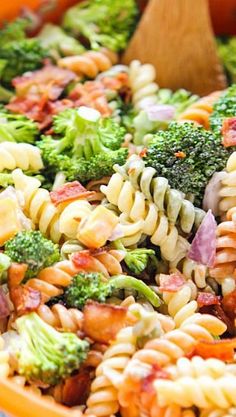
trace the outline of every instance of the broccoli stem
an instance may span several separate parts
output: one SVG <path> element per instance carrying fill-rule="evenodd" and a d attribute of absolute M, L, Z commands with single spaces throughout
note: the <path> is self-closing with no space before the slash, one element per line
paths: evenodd
<path fill-rule="evenodd" d="M 161 301 L 158 295 L 148 286 L 142 281 L 131 276 L 121 274 L 121 275 L 114 276 L 109 282 L 113 288 L 120 289 L 134 289 L 144 296 L 154 307 L 159 307 L 161 303 Z"/>

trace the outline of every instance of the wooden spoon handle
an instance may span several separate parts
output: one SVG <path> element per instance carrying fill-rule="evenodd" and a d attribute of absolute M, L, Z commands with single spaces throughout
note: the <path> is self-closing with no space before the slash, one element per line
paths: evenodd
<path fill-rule="evenodd" d="M 157 82 L 162 87 L 168 87 L 174 90 L 181 87 L 185 88 L 193 92 L 201 95 L 205 95 L 215 90 L 224 89 L 226 86 L 226 80 L 217 53 L 214 36 L 209 15 L 208 4 L 208 0 L 199 0 L 195 1 L 187 0 L 149 0 L 148 5 L 128 47 L 123 57 L 123 62 L 127 64 L 134 59 L 138 59 L 143 63 L 147 62 L 151 63 L 155 66 L 157 74 Z"/>

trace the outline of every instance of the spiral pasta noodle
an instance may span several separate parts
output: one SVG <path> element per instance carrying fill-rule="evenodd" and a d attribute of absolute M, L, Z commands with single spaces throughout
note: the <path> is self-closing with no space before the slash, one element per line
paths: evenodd
<path fill-rule="evenodd" d="M 208 272 L 208 268 L 205 265 L 199 264 L 192 260 L 188 258 L 183 258 L 176 265 L 176 262 L 172 262 L 170 263 L 170 267 L 171 269 L 176 268 L 181 271 L 184 276 L 187 280 L 190 280 L 196 284 L 197 288 L 202 289 L 209 290 L 209 287 L 207 281 L 207 277 L 209 276 Z"/>
<path fill-rule="evenodd" d="M 23 170 L 27 170 L 38 171 L 43 168 L 43 164 L 39 148 L 35 146 L 26 143 L 2 142 L 0 142 L 0 172 L 7 170 L 14 170 L 15 168 L 19 168 Z"/>
<path fill-rule="evenodd" d="M 38 308 L 37 312 L 41 319 L 43 319 L 45 322 L 58 330 L 61 330 L 71 332 L 76 332 L 82 329 L 83 313 L 76 309 L 72 308 L 68 309 L 64 306 L 60 304 L 54 304 L 51 308 L 46 305 L 42 305 Z"/>
<path fill-rule="evenodd" d="M 85 76 L 91 78 L 95 78 L 99 72 L 103 72 L 109 70 L 112 66 L 114 62 L 115 55 L 111 56 L 110 53 L 105 50 L 99 51 L 94 51 L 90 50 L 80 55 L 74 56 L 66 57 L 59 59 L 57 63 L 59 67 L 68 69 L 83 77 Z"/>
<path fill-rule="evenodd" d="M 124 382 L 119 392 L 119 400 L 122 407 L 127 408 L 132 401 L 138 410 L 144 406 L 141 400 L 141 391 L 142 381 L 150 375 L 152 375 L 153 367 L 157 364 L 162 367 L 175 363 L 178 359 L 191 353 L 198 340 L 213 341 L 215 336 L 224 333 L 226 327 L 224 323 L 216 317 L 205 314 L 195 313 L 183 321 L 179 328 L 170 331 L 159 338 L 155 338 L 147 342 L 143 348 L 134 354 L 124 373 Z M 145 411 L 149 415 L 151 408 L 156 405 L 148 401 L 145 407 Z M 161 407 L 163 405 L 157 404 Z"/>
<path fill-rule="evenodd" d="M 224 172 L 224 176 L 221 181 L 221 188 L 219 192 L 219 197 L 220 198 L 219 205 L 219 210 L 222 220 L 223 220 L 226 213 L 231 208 L 236 206 L 236 152 L 233 152 L 230 156 L 227 162 L 226 167 Z"/>
<path fill-rule="evenodd" d="M 23 194 L 24 198 L 24 204 L 23 209 L 26 216 L 30 218 L 37 229 L 39 229 L 43 235 L 49 238 L 54 242 L 57 243 L 62 240 L 65 235 L 68 238 L 75 238 L 80 221 L 91 212 L 92 207 L 88 201 L 84 200 L 77 200 L 70 203 L 65 207 L 56 207 L 51 201 L 49 191 L 40 187 L 41 183 L 38 179 L 25 175 L 20 169 L 16 169 L 12 173 L 15 189 Z"/>
<path fill-rule="evenodd" d="M 120 330 L 115 339 L 105 353 L 104 352 L 103 360 L 96 370 L 96 376 L 91 386 L 91 393 L 88 399 L 86 413 L 91 414 L 95 414 L 97 417 L 108 416 L 115 413 L 119 410 L 118 391 L 123 382 L 123 372 L 137 348 L 137 341 L 139 336 L 146 334 L 151 330 L 163 331 L 159 317 L 160 315 L 156 313 L 148 313 L 139 305 L 135 303 L 130 305 L 129 310 L 132 313 L 141 315 L 140 320 L 137 325 L 126 327 Z M 164 318 L 167 328 L 170 324 L 170 322 L 166 323 L 166 318 Z"/>
<path fill-rule="evenodd" d="M 235 417 L 236 415 L 236 408 L 234 408 L 232 407 L 227 410 L 212 408 L 214 409 L 208 409 L 201 411 L 200 416 L 201 417 Z"/>
<path fill-rule="evenodd" d="M 141 64 L 139 60 L 135 60 L 130 63 L 129 69 L 129 80 L 132 93 L 132 100 L 135 110 L 139 111 L 146 106 L 154 104 L 157 102 L 157 92 L 159 88 L 155 81 L 156 77 L 156 72 L 154 66 L 150 64 Z"/>
<path fill-rule="evenodd" d="M 137 235 L 132 239 L 130 244 L 138 243 L 142 234 L 151 236 L 151 242 L 156 245 L 160 246 L 162 254 L 167 260 L 172 260 L 177 257 L 183 258 L 188 248 L 188 243 L 183 237 L 182 240 L 175 225 L 178 224 L 183 233 L 190 233 L 195 224 L 198 226 L 204 215 L 203 211 L 195 208 L 191 202 L 183 198 L 183 195 L 178 191 L 170 188 L 167 179 L 160 177 L 155 177 L 156 173 L 155 169 L 149 167 L 145 167 L 145 162 L 135 155 L 132 155 L 123 167 L 117 166 L 113 167 L 117 172 L 113 174 L 107 186 L 102 186 L 101 190 L 105 195 L 109 202 L 117 207 L 121 213 L 120 218 L 122 226 L 132 221 L 135 227 L 133 235 Z M 128 245 L 130 239 L 127 239 L 123 242 Z"/>
<path fill-rule="evenodd" d="M 210 275 L 214 278 L 222 285 L 222 289 L 224 294 L 228 293 L 234 290 L 236 286 L 235 283 L 236 256 L 236 208 L 234 207 L 228 211 L 226 215 L 226 221 L 220 223 L 217 227 L 217 245 L 215 261 L 214 267 L 210 269 Z"/>
<path fill-rule="evenodd" d="M 201 408 L 219 407 L 225 409 L 236 405 L 235 389 L 236 377 L 235 375 L 226 374 L 216 379 L 208 375 L 204 375 L 196 377 L 184 376 L 179 378 L 174 381 L 161 379 L 156 380 L 154 384 L 158 397 L 158 403 L 162 406 L 166 406 L 172 404 L 176 404 L 186 408 L 195 405 Z"/>
<path fill-rule="evenodd" d="M 177 120 L 183 122 L 193 122 L 199 125 L 202 125 L 205 129 L 209 129 L 210 126 L 209 121 L 210 116 L 213 110 L 213 106 L 214 104 L 218 99 L 221 93 L 221 91 L 217 91 L 212 93 L 211 94 L 200 99 L 196 102 L 190 105 L 184 112 L 179 115 Z"/>
<path fill-rule="evenodd" d="M 44 302 L 47 302 L 50 298 L 58 296 L 63 293 L 63 288 L 67 287 L 71 282 L 73 276 L 77 274 L 77 270 L 70 261 L 61 261 L 52 266 L 48 267 L 44 269 L 38 274 L 37 278 L 33 278 L 29 279 L 25 285 L 36 290 L 40 291 Z"/>

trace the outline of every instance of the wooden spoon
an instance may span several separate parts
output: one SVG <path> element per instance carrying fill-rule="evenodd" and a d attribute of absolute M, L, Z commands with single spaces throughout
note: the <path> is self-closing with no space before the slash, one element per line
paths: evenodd
<path fill-rule="evenodd" d="M 128 64 L 134 59 L 138 59 L 143 63 L 150 63 L 155 66 L 157 74 L 157 81 L 160 87 L 167 87 L 174 90 L 182 87 L 200 95 L 205 95 L 215 90 L 225 89 L 226 85 L 226 79 L 217 54 L 214 36 L 211 24 L 207 0 L 150 0 L 138 26 L 122 59 L 123 63 Z"/>

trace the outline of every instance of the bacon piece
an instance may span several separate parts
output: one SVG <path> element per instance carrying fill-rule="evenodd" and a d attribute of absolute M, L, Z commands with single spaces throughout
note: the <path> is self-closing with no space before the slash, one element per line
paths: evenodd
<path fill-rule="evenodd" d="M 197 300 L 199 307 L 213 305 L 220 305 L 220 297 L 210 293 L 204 292 L 202 292 L 198 294 Z"/>
<path fill-rule="evenodd" d="M 169 275 L 161 274 L 160 275 L 160 285 L 159 290 L 162 292 L 176 292 L 180 289 L 182 288 L 185 283 L 185 280 L 181 273 L 178 271 Z"/>
<path fill-rule="evenodd" d="M 231 339 L 217 340 L 211 342 L 207 341 L 198 341 L 194 349 L 192 357 L 193 356 L 198 355 L 205 359 L 212 358 L 216 358 L 225 361 L 232 361 L 234 357 L 234 349 L 236 349 L 236 338 Z"/>
<path fill-rule="evenodd" d="M 13 262 L 10 266 L 8 270 L 8 285 L 10 290 L 14 287 L 20 284 L 24 278 L 28 267 L 27 264 L 21 263 L 15 263 Z"/>
<path fill-rule="evenodd" d="M 76 199 L 82 199 L 87 198 L 93 195 L 94 193 L 93 191 L 89 191 L 84 187 L 78 181 L 74 181 L 65 184 L 61 187 L 59 188 L 55 191 L 50 192 L 50 196 L 52 203 L 56 206 L 57 206 L 62 203 L 66 202 L 70 202 Z"/>
<path fill-rule="evenodd" d="M 24 75 L 13 79 L 12 83 L 16 90 L 16 95 L 19 97 L 23 97 L 27 96 L 29 98 L 40 99 L 42 96 L 49 100 L 55 101 L 61 94 L 63 90 L 67 84 L 75 79 L 76 75 L 71 71 L 63 69 L 53 65 L 49 64 L 39 70 L 33 72 L 28 75 Z"/>
<path fill-rule="evenodd" d="M 52 122 L 52 116 L 59 113 L 67 108 L 73 108 L 73 103 L 71 100 L 67 99 L 58 100 L 54 102 L 49 101 L 45 101 L 45 98 L 39 99 L 33 99 L 26 97 L 14 97 L 11 101 L 6 107 L 11 111 L 17 113 L 22 114 L 33 120 L 37 123 L 40 130 L 44 129 L 50 126 Z"/>
<path fill-rule="evenodd" d="M 224 119 L 222 127 L 222 134 L 223 136 L 222 143 L 224 146 L 225 147 L 235 146 L 236 144 L 236 117 L 230 117 Z"/>
<path fill-rule="evenodd" d="M 90 374 L 89 370 L 83 369 L 76 375 L 66 379 L 65 383 L 62 390 L 62 403 L 65 405 L 70 407 L 85 404 L 89 395 L 91 382 Z"/>
<path fill-rule="evenodd" d="M 6 296 L 3 291 L 1 287 L 0 289 L 0 319 L 2 319 L 10 315 L 10 311 Z"/>
<path fill-rule="evenodd" d="M 226 314 L 221 305 L 216 304 L 214 305 L 210 305 L 201 307 L 199 311 L 204 314 L 208 314 L 212 315 L 216 317 L 225 323 L 227 327 L 227 332 L 233 335 L 235 332 L 235 327 L 232 319 Z"/>
<path fill-rule="evenodd" d="M 209 267 L 213 267 L 215 262 L 216 248 L 216 231 L 217 225 L 214 217 L 210 209 L 203 220 L 192 242 L 189 253 L 188 252 L 188 257 L 193 260 Z"/>
<path fill-rule="evenodd" d="M 10 295 L 11 301 L 12 301 L 16 312 L 18 316 L 21 315 L 29 313 L 37 310 L 41 303 L 41 294 L 40 292 L 29 287 L 19 285 L 15 287 L 13 287 L 10 291 Z"/>
<path fill-rule="evenodd" d="M 114 339 L 116 335 L 119 331 L 124 326 L 126 321 L 127 309 L 123 307 L 119 306 L 112 305 L 106 304 L 100 304 L 96 302 L 90 301 L 86 303 L 83 311 L 84 315 L 83 329 L 86 335 L 96 342 L 107 343 Z"/>
<path fill-rule="evenodd" d="M 222 304 L 223 309 L 226 314 L 232 319 L 234 320 L 236 317 L 236 290 L 234 290 L 234 291 L 230 293 L 223 297 Z"/>

